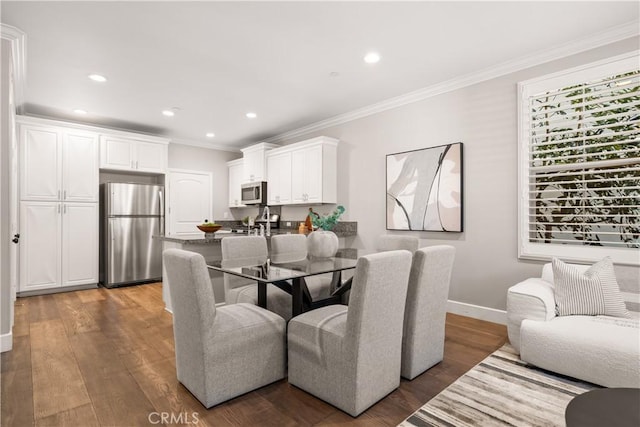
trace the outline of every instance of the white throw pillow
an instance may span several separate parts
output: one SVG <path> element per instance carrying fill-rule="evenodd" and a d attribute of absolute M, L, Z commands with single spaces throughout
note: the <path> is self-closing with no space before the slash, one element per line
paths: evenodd
<path fill-rule="evenodd" d="M 611 258 L 607 257 L 592 266 L 583 273 L 573 265 L 567 264 L 556 258 L 552 258 L 556 307 L 556 314 L 560 316 L 569 315 L 603 315 L 629 318 L 630 315 L 622 298 L 615 274 Z"/>

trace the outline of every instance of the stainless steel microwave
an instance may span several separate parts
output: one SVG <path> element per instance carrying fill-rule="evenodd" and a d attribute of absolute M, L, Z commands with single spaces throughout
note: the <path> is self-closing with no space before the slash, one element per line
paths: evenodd
<path fill-rule="evenodd" d="M 267 181 L 260 181 L 256 182 L 246 183 L 241 185 L 241 199 L 243 204 L 248 205 L 252 204 L 267 205 Z"/>

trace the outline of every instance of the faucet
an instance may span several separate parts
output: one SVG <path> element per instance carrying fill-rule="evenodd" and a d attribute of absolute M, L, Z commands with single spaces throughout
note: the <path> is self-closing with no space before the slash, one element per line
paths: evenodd
<path fill-rule="evenodd" d="M 268 206 L 265 206 L 262 217 L 261 219 L 266 221 L 266 236 L 270 236 L 271 235 L 270 216 L 270 211 Z"/>

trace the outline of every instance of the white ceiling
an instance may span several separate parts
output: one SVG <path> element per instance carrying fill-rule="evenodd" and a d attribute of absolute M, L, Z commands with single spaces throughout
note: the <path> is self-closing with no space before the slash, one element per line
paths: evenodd
<path fill-rule="evenodd" d="M 237 148 L 425 87 L 554 48 L 639 19 L 639 1 L 567 2 L 57 2 L 12 2 L 3 0 L 0 5 L 1 21 L 27 33 L 24 113 L 85 122 L 163 135 L 182 141 Z M 361 58 L 370 50 L 378 51 L 383 59 L 376 65 L 365 64 Z M 97 72 L 109 78 L 105 84 L 94 83 L 86 76 Z M 172 119 L 161 115 L 161 110 L 174 107 L 180 108 Z M 90 112 L 82 118 L 71 111 L 79 107 Z M 251 121 L 244 116 L 250 110 L 259 116 Z M 215 132 L 216 138 L 206 139 L 205 132 Z"/>

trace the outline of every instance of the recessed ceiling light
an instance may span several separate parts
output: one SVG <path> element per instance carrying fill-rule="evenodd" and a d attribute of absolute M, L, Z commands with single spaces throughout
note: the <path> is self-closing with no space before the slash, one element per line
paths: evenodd
<path fill-rule="evenodd" d="M 173 117 L 175 114 L 175 112 L 171 110 L 163 110 L 162 113 L 165 116 L 169 117 Z"/>
<path fill-rule="evenodd" d="M 257 114 L 253 112 L 248 112 L 247 114 L 246 112 L 246 117 L 252 119 L 256 118 L 257 116 Z"/>
<path fill-rule="evenodd" d="M 215 136 L 216 135 L 212 132 L 208 132 L 207 134 L 206 132 L 206 137 L 209 138 L 214 138 Z"/>
<path fill-rule="evenodd" d="M 79 115 L 86 115 L 88 112 L 86 110 L 80 109 L 74 109 L 73 112 Z"/>
<path fill-rule="evenodd" d="M 364 58 L 364 61 L 367 63 L 372 64 L 376 63 L 380 61 L 380 55 L 376 52 L 368 52 Z"/>
<path fill-rule="evenodd" d="M 107 78 L 104 76 L 97 74 L 92 74 L 88 76 L 88 78 L 96 82 L 98 82 L 102 83 L 107 81 Z"/>

